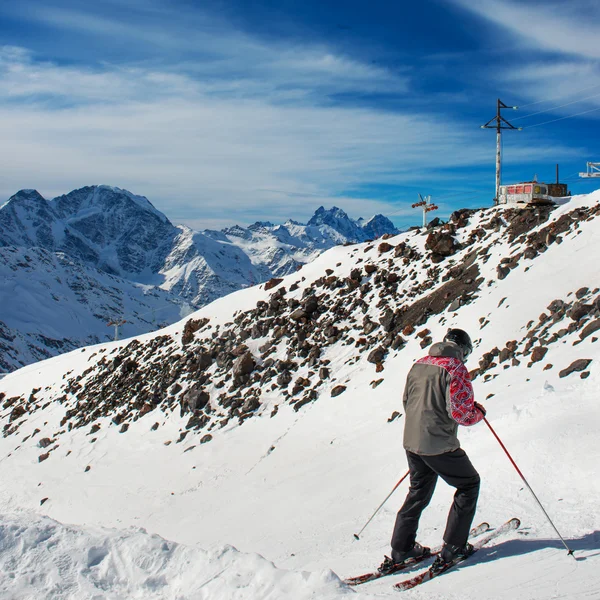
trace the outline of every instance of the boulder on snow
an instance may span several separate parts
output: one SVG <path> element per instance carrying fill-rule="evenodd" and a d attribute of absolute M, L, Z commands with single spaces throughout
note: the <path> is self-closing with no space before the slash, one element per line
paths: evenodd
<path fill-rule="evenodd" d="M 569 375 L 574 372 L 580 372 L 585 370 L 592 361 L 592 359 L 577 359 L 571 363 L 568 367 L 559 372 L 559 377 L 563 378 Z"/>
<path fill-rule="evenodd" d="M 336 385 L 331 391 L 331 397 L 335 397 L 341 394 L 347 389 L 346 386 L 342 385 Z"/>
<path fill-rule="evenodd" d="M 457 249 L 457 245 L 455 240 L 449 232 L 441 231 L 432 231 L 428 236 L 425 244 L 426 248 L 432 251 L 432 253 L 445 257 L 453 255 Z"/>
<path fill-rule="evenodd" d="M 233 377 L 238 378 L 250 374 L 254 369 L 256 365 L 255 361 L 251 352 L 246 352 L 241 356 L 234 361 L 233 366 Z"/>
<path fill-rule="evenodd" d="M 584 328 L 580 334 L 580 339 L 582 340 L 586 338 L 593 333 L 599 329 L 600 329 L 600 319 L 596 319 L 590 323 Z"/>
<path fill-rule="evenodd" d="M 280 284 L 283 280 L 282 278 L 273 278 L 266 282 L 266 283 L 264 287 L 265 291 L 267 291 L 275 287 Z"/>
<path fill-rule="evenodd" d="M 371 351 L 367 358 L 367 361 L 374 364 L 381 363 L 384 359 L 386 355 L 386 349 L 380 346 Z"/>
<path fill-rule="evenodd" d="M 538 346 L 533 349 L 531 356 L 531 362 L 533 363 L 538 362 L 542 360 L 546 354 L 548 350 L 548 348 L 542 346 Z"/>

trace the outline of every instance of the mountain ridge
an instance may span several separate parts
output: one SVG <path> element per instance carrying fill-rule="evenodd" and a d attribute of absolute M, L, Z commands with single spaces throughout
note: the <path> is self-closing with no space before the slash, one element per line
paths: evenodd
<path fill-rule="evenodd" d="M 11 273 L 0 287 L 4 307 L 16 300 L 8 286 L 17 285 L 21 269 L 29 295 L 39 299 L 39 306 L 47 316 L 35 332 L 29 325 L 34 315 L 20 320 L 17 311 L 0 310 L 0 323 L 6 335 L 0 338 L 0 348 L 5 354 L 0 370 L 11 370 L 29 362 L 36 357 L 56 354 L 61 347 L 72 348 L 109 338 L 106 321 L 125 320 L 123 335 L 136 335 L 143 332 L 144 320 L 122 311 L 111 300 L 106 284 L 93 285 L 93 280 L 108 274 L 122 281 L 112 280 L 110 286 L 122 299 L 129 298 L 136 314 L 142 312 L 143 299 L 135 289 L 155 289 L 165 305 L 153 307 L 163 312 L 158 322 L 171 322 L 183 311 L 202 306 L 226 294 L 296 270 L 335 244 L 362 241 L 367 232 L 340 209 L 335 209 L 336 219 L 346 230 L 345 236 L 328 225 L 310 227 L 290 221 L 283 225 L 258 222 L 246 228 L 236 225 L 219 231 L 194 231 L 184 226 L 176 226 L 146 198 L 115 187 L 101 185 L 84 187 L 47 201 L 35 190 L 19 190 L 0 209 L 0 249 L 35 249 L 67 256 L 72 260 L 71 270 L 80 269 L 79 281 L 89 282 L 99 296 L 96 305 L 113 306 L 113 311 L 91 311 L 88 320 L 82 317 L 83 299 L 69 289 L 64 277 L 49 277 L 46 258 L 37 251 L 32 251 L 44 276 L 37 279 L 28 275 L 36 270 L 30 262 L 9 260 Z M 73 298 L 79 305 L 76 310 L 80 316 L 81 335 L 67 335 L 59 325 L 65 321 L 64 311 L 58 309 L 54 324 L 55 338 L 47 336 L 49 315 L 42 308 L 44 292 L 51 299 L 56 296 Z M 389 220 L 379 217 L 380 230 L 390 234 L 398 232 Z M 10 346 L 11 338 L 19 338 L 18 349 Z M 326 217 L 330 213 L 321 206 L 320 213 Z"/>

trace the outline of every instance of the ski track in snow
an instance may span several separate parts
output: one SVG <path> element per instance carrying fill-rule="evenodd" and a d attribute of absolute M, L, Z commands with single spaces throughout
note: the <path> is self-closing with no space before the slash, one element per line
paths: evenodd
<path fill-rule="evenodd" d="M 365 360 L 345 365 L 352 349 L 338 345 L 326 349 L 338 382 L 348 386 L 344 394 L 332 399 L 324 388 L 319 399 L 296 412 L 273 392 L 265 392 L 261 416 L 216 432 L 211 443 L 199 445 L 191 433 L 184 444 L 164 444 L 178 437 L 183 422 L 178 414 L 155 411 L 135 421 L 124 435 L 105 418 L 93 444 L 83 428 L 62 433 L 51 458 L 39 464 L 38 440 L 57 432 L 66 407 L 55 403 L 32 414 L 16 435 L 0 438 L 0 598 L 10 600 L 109 600 L 136 599 L 185 600 L 399 598 L 391 584 L 417 572 L 416 568 L 351 590 L 340 579 L 374 568 L 388 551 L 395 514 L 405 498 L 406 486 L 402 485 L 356 542 L 353 537 L 407 468 L 402 446 L 402 417 L 388 424 L 390 413 L 401 408 L 401 391 L 410 364 L 424 353 L 413 336 L 402 351 L 390 354 L 380 375 Z M 570 336 L 552 345 L 541 363 L 489 371 L 499 377 L 474 382 L 476 398 L 488 408 L 488 418 L 575 553 L 578 560 L 572 560 L 485 424 L 459 430 L 460 439 L 483 479 L 476 520 L 496 526 L 515 515 L 522 520 L 521 530 L 504 536 L 451 572 L 401 596 L 409 599 L 592 600 L 600 598 L 599 450 L 597 429 L 600 422 L 600 344 L 588 338 L 574 347 Z M 600 285 L 597 251 L 599 217 L 570 233 L 535 260 L 522 261 L 505 279 L 481 290 L 473 303 L 430 318 L 426 325 L 439 340 L 448 326 L 462 326 L 481 339 L 467 368 L 474 368 L 482 353 L 523 336 L 528 321 L 536 320 L 554 298 L 565 298 L 580 287 Z M 124 347 L 127 340 L 67 354 L 26 367 L 1 379 L 0 388 L 8 397 L 42 387 L 49 398 L 58 391 L 67 371 L 74 377 L 89 367 L 90 353 Z M 359 257 L 377 262 L 377 248 L 365 254 L 363 245 L 332 249 L 284 281 L 286 286 L 305 277 L 297 293 L 339 262 L 338 276 L 347 276 Z M 419 541 L 429 545 L 439 545 L 453 490 L 441 482 L 421 522 Z M 228 323 L 236 310 L 248 310 L 272 293 L 255 287 L 216 301 L 191 317 L 210 316 L 212 323 Z M 557 372 L 577 358 L 592 358 L 587 380 L 575 373 L 561 380 Z M 500 236 L 488 264 L 481 264 L 481 274 L 489 279 L 500 257 L 510 256 L 511 248 Z M 600 199 L 598 192 L 555 209 L 552 218 Z M 408 237 L 423 252 L 424 237 L 410 233 L 389 240 L 393 245 Z M 158 333 L 180 335 L 182 321 Z M 373 390 L 369 382 L 382 376 L 384 382 Z M 270 408 L 279 402 L 279 414 L 270 419 Z M 8 422 L 9 409 L 2 411 L 2 423 Z M 137 338 L 143 342 L 159 334 L 154 333 Z M 37 428 L 41 431 L 33 438 L 25 439 Z M 185 453 L 188 442 L 197 446 Z M 480 317 L 491 319 L 482 327 Z M 158 431 L 149 429 L 158 420 Z"/>

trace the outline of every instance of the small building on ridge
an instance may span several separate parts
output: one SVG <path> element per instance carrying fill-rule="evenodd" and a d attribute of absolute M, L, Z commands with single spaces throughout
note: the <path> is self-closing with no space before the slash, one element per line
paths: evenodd
<path fill-rule="evenodd" d="M 499 187 L 498 204 L 516 204 L 543 205 L 554 204 L 554 198 L 564 197 L 570 195 L 566 184 L 560 183 L 546 183 L 533 181 L 509 185 L 502 185 Z"/>

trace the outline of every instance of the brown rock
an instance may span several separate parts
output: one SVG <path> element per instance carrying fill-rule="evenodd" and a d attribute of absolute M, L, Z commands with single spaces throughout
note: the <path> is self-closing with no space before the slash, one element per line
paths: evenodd
<path fill-rule="evenodd" d="M 246 375 L 250 374 L 254 369 L 256 365 L 255 361 L 252 354 L 250 352 L 246 352 L 246 353 L 235 360 L 233 364 L 233 376 L 237 378 Z"/>
<path fill-rule="evenodd" d="M 384 359 L 387 353 L 386 349 L 381 346 L 371 351 L 367 358 L 367 361 L 374 364 L 381 363 Z"/>
<path fill-rule="evenodd" d="M 299 321 L 305 318 L 308 316 L 306 312 L 301 308 L 299 308 L 295 310 L 290 314 L 290 319 L 294 320 L 295 321 Z"/>
<path fill-rule="evenodd" d="M 585 370 L 589 365 L 592 361 L 592 359 L 579 359 L 574 361 L 565 369 L 559 372 L 559 377 L 563 378 L 569 375 L 574 372 L 580 372 Z"/>
<path fill-rule="evenodd" d="M 533 349 L 531 356 L 531 360 L 533 363 L 541 361 L 547 353 L 548 349 L 542 346 L 538 346 Z"/>
<path fill-rule="evenodd" d="M 579 321 L 588 314 L 593 309 L 593 305 L 585 304 L 580 302 L 576 302 L 573 306 L 566 314 L 574 321 Z"/>
<path fill-rule="evenodd" d="M 275 287 L 280 284 L 283 280 L 282 278 L 272 278 L 266 283 L 264 287 L 265 291 L 267 291 Z"/>
<path fill-rule="evenodd" d="M 599 329 L 600 329 L 600 319 L 596 319 L 588 324 L 582 331 L 580 334 L 580 339 L 582 340 L 584 339 Z"/>
<path fill-rule="evenodd" d="M 433 231 L 428 235 L 425 246 L 435 255 L 439 255 L 442 257 L 452 256 L 455 252 L 457 247 L 454 239 L 450 233 L 441 231 Z"/>
<path fill-rule="evenodd" d="M 342 385 L 336 385 L 331 391 L 331 397 L 335 397 L 341 394 L 347 389 L 346 386 Z"/>

